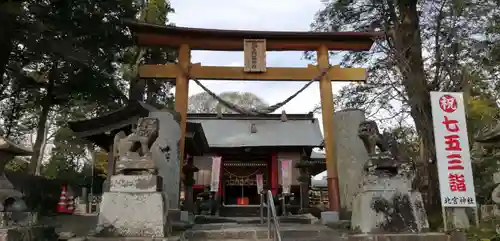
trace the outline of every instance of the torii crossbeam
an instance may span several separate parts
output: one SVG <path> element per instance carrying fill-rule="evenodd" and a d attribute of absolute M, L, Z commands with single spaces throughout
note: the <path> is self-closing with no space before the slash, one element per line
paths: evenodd
<path fill-rule="evenodd" d="M 381 36 L 381 32 L 283 32 L 201 29 L 156 25 L 133 21 L 126 22 L 133 33 L 137 45 L 148 47 L 169 47 L 178 49 L 178 63 L 162 65 L 141 65 L 139 72 L 141 78 L 176 78 L 175 109 L 181 116 L 181 157 L 184 156 L 184 140 L 187 117 L 189 77 L 200 79 L 227 80 L 290 81 L 309 81 L 320 74 L 321 70 L 330 68 L 323 77 L 319 80 L 323 122 L 330 210 L 338 213 L 340 209 L 340 198 L 336 158 L 334 154 L 335 140 L 333 130 L 333 115 L 334 111 L 331 81 L 366 81 L 366 70 L 361 68 L 341 68 L 337 66 L 330 67 L 328 51 L 366 51 L 370 49 L 375 39 Z M 191 63 L 191 50 L 234 51 L 245 51 L 246 61 L 251 62 L 251 66 L 237 67 L 204 66 Z M 304 68 L 266 68 L 265 63 L 265 51 L 317 51 L 317 66 L 311 65 Z M 247 42 L 252 46 L 247 58 Z"/>

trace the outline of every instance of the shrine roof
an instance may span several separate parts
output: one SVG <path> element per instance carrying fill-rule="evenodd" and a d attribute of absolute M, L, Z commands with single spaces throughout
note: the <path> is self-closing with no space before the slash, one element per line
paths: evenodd
<path fill-rule="evenodd" d="M 109 112 L 100 116 L 88 119 L 67 122 L 70 128 L 78 137 L 86 137 L 103 134 L 114 131 L 118 132 L 122 128 L 124 128 L 132 124 L 136 124 L 139 118 L 148 116 L 149 112 L 157 109 L 150 105 L 140 102 L 131 102 L 126 106 Z"/>
<path fill-rule="evenodd" d="M 370 49 L 375 39 L 383 37 L 383 32 L 312 32 L 304 31 L 300 32 L 284 31 L 262 31 L 207 29 L 170 26 L 160 25 L 147 23 L 131 20 L 126 20 L 125 23 L 133 33 L 136 43 L 141 46 L 160 46 L 178 48 L 182 44 L 188 44 L 192 50 L 236 51 L 243 51 L 243 39 L 266 39 L 266 49 L 269 51 L 303 51 L 316 50 L 323 44 L 330 50 L 359 51 L 366 51 Z"/>
<path fill-rule="evenodd" d="M 109 150 L 114 139 L 114 135 L 120 131 L 123 131 L 128 134 L 131 132 L 131 125 L 136 124 L 139 118 L 148 116 L 150 112 L 161 111 L 160 109 L 151 105 L 141 102 L 131 102 L 126 106 L 121 108 L 107 113 L 98 117 L 75 121 L 68 122 L 68 125 L 77 137 L 86 139 L 94 143 L 104 149 Z M 192 139 L 190 143 L 186 144 L 187 147 L 199 148 L 206 149 L 206 139 L 200 123 L 187 122 L 186 133 L 191 133 L 194 135 L 189 135 L 187 139 Z M 179 118 L 177 113 L 173 111 L 176 119 Z"/>
<path fill-rule="evenodd" d="M 500 123 L 495 123 L 494 125 L 488 126 L 486 127 L 476 135 L 475 140 L 476 142 L 486 144 L 495 144 L 500 143 Z"/>
<path fill-rule="evenodd" d="M 210 148 L 260 147 L 317 147 L 321 145 L 323 139 L 318 120 L 314 118 L 312 113 L 306 114 L 287 114 L 287 121 L 281 121 L 281 114 L 273 114 L 253 116 L 247 116 L 236 114 L 225 114 L 219 119 L 216 114 L 188 114 L 188 121 L 200 123 L 202 126 Z M 252 133 L 252 124 L 255 124 L 256 133 Z"/>

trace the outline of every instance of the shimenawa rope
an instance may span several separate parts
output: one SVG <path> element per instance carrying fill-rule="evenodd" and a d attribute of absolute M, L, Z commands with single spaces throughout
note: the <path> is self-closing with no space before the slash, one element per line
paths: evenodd
<path fill-rule="evenodd" d="M 253 109 L 248 109 L 244 108 L 225 100 L 209 89 L 205 86 L 197 79 L 189 75 L 189 72 L 181 71 L 187 78 L 191 79 L 206 92 L 212 97 L 228 108 L 240 114 L 247 115 L 251 115 L 268 114 L 273 112 L 280 108 L 289 102 L 302 92 L 314 82 L 319 80 L 328 72 L 329 68 L 326 68 L 321 70 L 320 74 L 313 78 L 300 89 L 296 92 L 283 101 L 268 107 L 261 110 Z"/>

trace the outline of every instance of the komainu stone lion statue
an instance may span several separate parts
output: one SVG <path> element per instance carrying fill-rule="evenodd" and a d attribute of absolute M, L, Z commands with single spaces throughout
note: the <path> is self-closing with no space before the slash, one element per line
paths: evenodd
<path fill-rule="evenodd" d="M 395 174 L 401 170 L 401 164 L 407 164 L 408 161 L 400 151 L 398 147 L 398 144 L 394 137 L 388 132 L 381 134 L 375 121 L 364 121 L 359 125 L 358 134 L 364 145 L 370 157 L 368 161 L 365 165 L 365 170 L 375 170 L 389 172 Z M 376 152 L 376 147 L 379 147 L 379 153 Z M 410 169 L 414 167 L 409 164 Z"/>
<path fill-rule="evenodd" d="M 390 133 L 386 132 L 385 131 L 382 135 L 379 131 L 378 126 L 375 121 L 364 121 L 359 125 L 358 134 L 364 145 L 369 155 L 374 155 L 377 147 L 379 148 L 380 152 L 387 152 L 391 154 L 395 158 L 399 158 L 401 154 L 398 148 L 398 144 L 395 139 Z"/>
<path fill-rule="evenodd" d="M 152 164 L 150 147 L 157 138 L 158 134 L 159 124 L 156 118 L 147 117 L 145 118 L 139 118 L 137 126 L 130 135 L 126 136 L 124 132 L 122 131 L 116 134 L 114 140 L 114 146 L 113 150 L 114 154 L 118 159 L 117 164 L 117 172 L 121 172 L 125 169 L 149 169 Z M 141 162 L 146 162 L 149 164 L 142 164 L 144 168 L 141 168 Z"/>
<path fill-rule="evenodd" d="M 156 118 L 140 118 L 137 125 L 137 128 L 132 130 L 132 132 L 130 135 L 126 136 L 124 132 L 122 131 L 115 135 L 115 152 L 116 156 L 125 156 L 131 153 L 137 153 L 141 156 L 150 155 L 150 147 L 155 140 L 158 136 L 158 122 Z"/>
<path fill-rule="evenodd" d="M 383 137 L 380 133 L 377 125 L 375 121 L 364 121 L 359 125 L 358 134 L 358 135 L 362 141 L 365 147 L 365 148 L 370 156 L 376 154 L 376 147 L 379 147 L 380 151 L 383 152 L 387 151 L 388 149 L 387 143 L 384 142 Z"/>
<path fill-rule="evenodd" d="M 376 233 L 380 232 L 407 233 L 417 233 L 428 228 L 428 223 L 426 214 L 423 205 L 421 194 L 415 190 L 413 185 L 415 178 L 415 165 L 399 146 L 396 139 L 389 133 L 385 132 L 381 134 L 375 121 L 364 121 L 359 126 L 358 135 L 364 144 L 369 156 L 364 166 L 364 170 L 361 177 L 358 193 L 354 197 L 352 210 L 351 227 L 356 230 L 362 233 Z"/>

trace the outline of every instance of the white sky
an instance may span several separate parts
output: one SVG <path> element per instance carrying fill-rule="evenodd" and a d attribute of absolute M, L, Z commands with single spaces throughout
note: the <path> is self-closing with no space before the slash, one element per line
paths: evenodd
<path fill-rule="evenodd" d="M 224 29 L 236 29 L 290 31 L 309 31 L 309 27 L 314 18 L 315 13 L 323 7 L 321 0 L 216 0 L 209 1 L 189 0 L 171 0 L 171 5 L 176 10 L 174 14 L 169 15 L 169 21 L 179 26 L 188 27 Z M 307 82 L 273 82 L 213 81 L 206 80 L 202 81 L 208 88 L 217 93 L 228 91 L 252 92 L 271 105 L 281 101 L 285 99 L 303 86 Z M 243 66 L 243 52 L 193 51 L 192 58 L 193 63 L 199 62 L 203 65 L 222 66 Z M 288 113 L 306 113 L 312 110 L 320 101 L 318 83 L 315 83 L 282 108 L 276 112 L 280 113 L 283 109 Z M 266 64 L 270 67 L 305 67 L 312 62 L 304 59 L 302 52 L 268 52 Z M 202 92 L 201 88 L 191 81 L 189 93 L 191 95 Z M 344 83 L 333 83 L 334 93 L 339 90 Z M 319 119 L 321 122 L 321 116 L 317 115 Z M 332 64 L 338 63 L 332 60 Z"/>

